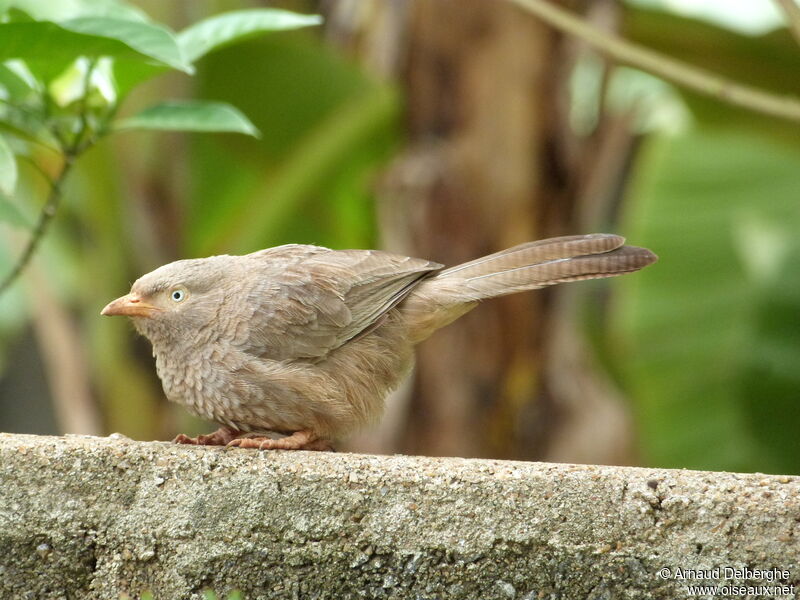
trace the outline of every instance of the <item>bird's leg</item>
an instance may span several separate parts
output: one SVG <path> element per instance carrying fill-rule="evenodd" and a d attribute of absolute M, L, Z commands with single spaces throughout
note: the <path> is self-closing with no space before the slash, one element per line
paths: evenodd
<path fill-rule="evenodd" d="M 244 448 L 269 449 L 300 450 L 330 451 L 334 450 L 330 442 L 320 438 L 315 434 L 309 430 L 301 430 L 295 432 L 288 436 L 276 439 L 256 434 L 248 436 L 239 437 L 228 442 L 227 446 Z"/>
<path fill-rule="evenodd" d="M 238 430 L 223 426 L 211 434 L 201 435 L 194 438 L 189 437 L 184 434 L 180 434 L 173 439 L 173 443 L 193 445 L 212 445 L 225 446 L 237 437 L 243 433 Z"/>

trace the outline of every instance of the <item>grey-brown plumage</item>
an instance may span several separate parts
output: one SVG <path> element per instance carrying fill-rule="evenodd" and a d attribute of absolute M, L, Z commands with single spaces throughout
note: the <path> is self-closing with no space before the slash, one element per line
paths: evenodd
<path fill-rule="evenodd" d="M 309 245 L 286 245 L 241 256 L 221 256 L 172 262 L 138 279 L 129 293 L 106 306 L 103 315 L 130 315 L 137 330 L 151 341 L 157 369 L 168 399 L 185 405 L 191 412 L 223 425 L 216 433 L 196 438 L 178 437 L 176 442 L 206 444 L 226 444 L 258 448 L 319 449 L 381 416 L 385 395 L 399 383 L 412 364 L 414 345 L 473 308 L 480 300 L 569 281 L 613 276 L 641 269 L 657 259 L 648 249 L 623 245 L 624 239 L 616 235 L 598 234 L 557 238 L 527 243 L 445 270 L 438 263 L 370 250 L 333 250 Z"/>

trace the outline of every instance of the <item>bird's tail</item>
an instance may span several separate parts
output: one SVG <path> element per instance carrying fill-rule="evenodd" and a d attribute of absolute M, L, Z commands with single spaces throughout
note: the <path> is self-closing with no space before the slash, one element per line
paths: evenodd
<path fill-rule="evenodd" d="M 559 283 L 587 279 L 611 277 L 638 270 L 656 261 L 658 257 L 648 249 L 624 245 L 624 237 L 610 234 L 592 234 L 588 235 L 560 237 L 526 243 L 441 271 L 420 283 L 404 302 L 403 310 L 412 325 L 412 337 L 421 340 L 471 309 L 480 300 L 543 287 Z"/>

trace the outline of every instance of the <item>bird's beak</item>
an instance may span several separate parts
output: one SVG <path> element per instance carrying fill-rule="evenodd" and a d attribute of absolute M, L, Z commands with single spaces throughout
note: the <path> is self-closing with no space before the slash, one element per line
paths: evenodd
<path fill-rule="evenodd" d="M 133 317 L 150 317 L 153 313 L 162 310 L 157 307 L 142 301 L 137 295 L 130 293 L 111 302 L 101 311 L 101 315 L 108 316 L 114 316 L 119 315 Z"/>

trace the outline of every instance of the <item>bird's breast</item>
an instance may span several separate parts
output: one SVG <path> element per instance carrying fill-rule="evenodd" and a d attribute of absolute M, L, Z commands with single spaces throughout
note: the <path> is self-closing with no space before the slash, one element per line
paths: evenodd
<path fill-rule="evenodd" d="M 224 360 L 215 349 L 207 351 L 188 349 L 181 352 L 169 351 L 160 351 L 155 347 L 156 369 L 166 396 L 171 401 L 184 405 L 192 412 L 202 417 L 214 420 L 225 400 L 223 393 Z"/>

